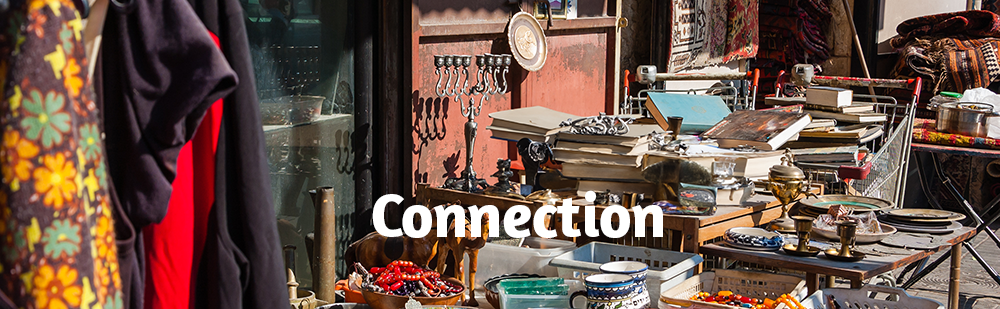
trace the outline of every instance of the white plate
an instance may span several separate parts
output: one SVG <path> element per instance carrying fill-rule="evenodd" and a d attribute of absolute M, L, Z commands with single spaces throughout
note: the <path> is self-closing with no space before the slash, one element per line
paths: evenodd
<path fill-rule="evenodd" d="M 886 223 L 879 223 L 884 233 L 874 234 L 864 234 L 860 233 L 856 234 L 856 243 L 875 243 L 897 232 L 898 229 Z M 835 241 L 839 241 L 839 236 L 836 231 L 817 228 L 813 228 L 812 231 L 818 235 Z"/>

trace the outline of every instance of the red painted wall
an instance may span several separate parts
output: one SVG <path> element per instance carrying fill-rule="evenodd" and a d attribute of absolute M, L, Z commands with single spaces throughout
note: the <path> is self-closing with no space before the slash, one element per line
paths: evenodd
<path fill-rule="evenodd" d="M 496 160 L 516 154 L 508 142 L 490 138 L 491 132 L 485 128 L 492 122 L 487 114 L 516 107 L 545 106 L 556 110 L 579 115 L 594 115 L 605 110 L 607 98 L 607 32 L 556 34 L 547 37 L 549 55 L 543 68 L 535 72 L 526 72 L 515 63 L 507 77 L 511 87 L 508 93 L 495 95 L 483 104 L 482 111 L 476 119 L 478 130 L 474 155 L 474 168 L 480 178 L 486 178 L 491 185 L 497 180 L 489 177 L 496 169 Z M 412 115 L 412 175 L 415 183 L 429 183 L 433 185 L 441 185 L 447 177 L 457 177 L 465 167 L 465 140 L 464 127 L 467 119 L 461 115 L 459 104 L 451 97 L 439 98 L 434 93 L 437 77 L 434 73 L 433 56 L 448 54 L 473 55 L 487 53 L 509 53 L 504 50 L 495 50 L 493 41 L 483 38 L 460 41 L 420 42 L 413 66 L 414 85 Z M 475 65 L 471 69 L 471 77 L 475 78 Z"/>

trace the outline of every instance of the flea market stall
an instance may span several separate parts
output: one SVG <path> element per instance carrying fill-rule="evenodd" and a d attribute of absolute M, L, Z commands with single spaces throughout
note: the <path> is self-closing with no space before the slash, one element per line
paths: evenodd
<path fill-rule="evenodd" d="M 966 107 L 957 99 L 944 101 L 936 88 L 928 95 L 927 77 L 899 75 L 884 78 L 846 69 L 848 77 L 823 73 L 838 70 L 844 43 L 866 60 L 848 1 L 654 1 L 651 20 L 637 26 L 651 29 L 649 62 L 622 64 L 635 41 L 622 30 L 636 25 L 625 18 L 628 1 L 578 1 L 516 1 L 461 5 L 445 1 L 413 1 L 413 117 L 412 204 L 399 199 L 392 225 L 375 218 L 378 230 L 351 244 L 345 258 L 352 274 L 337 287 L 348 297 L 377 309 L 452 306 L 504 308 L 845 308 L 893 305 L 912 308 L 945 308 L 940 301 L 908 294 L 906 289 L 950 257 L 947 308 L 959 308 L 961 252 L 971 239 L 988 228 L 996 216 L 978 215 L 975 209 L 911 208 L 911 183 L 912 150 L 937 151 L 915 144 L 930 97 L 942 102 L 934 111 L 940 120 L 949 104 Z M 851 28 L 826 29 L 831 18 Z"/>

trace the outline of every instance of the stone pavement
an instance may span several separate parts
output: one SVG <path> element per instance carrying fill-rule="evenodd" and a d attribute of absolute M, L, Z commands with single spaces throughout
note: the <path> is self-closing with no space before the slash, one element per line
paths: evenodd
<path fill-rule="evenodd" d="M 1000 286 L 984 271 L 982 266 L 964 249 L 961 263 L 960 284 L 960 298 L 959 303 L 961 308 L 991 309 L 1000 307 Z M 947 305 L 947 291 L 949 283 L 950 267 L 950 260 L 948 260 L 908 290 L 909 294 L 936 300 Z M 995 270 L 1000 266 L 1000 248 L 984 233 L 980 233 L 971 241 L 974 247 Z M 942 254 L 949 254 L 942 251 L 931 258 L 931 262 Z M 994 228 L 999 227 L 995 223 Z"/>
<path fill-rule="evenodd" d="M 984 271 L 982 267 L 967 251 L 963 249 L 963 258 L 961 262 L 960 287 L 960 298 L 959 302 L 960 308 L 991 309 L 1000 309 L 1000 286 Z M 907 291 L 910 295 L 933 299 L 947 305 L 948 297 L 947 293 L 950 277 L 950 259 L 948 259 Z M 1000 249 L 985 233 L 981 233 L 972 240 L 972 244 L 994 269 L 1000 269 Z M 929 259 L 929 263 L 944 254 L 951 254 L 947 252 L 939 252 Z M 837 287 L 849 287 L 849 283 L 839 279 Z M 994 225 L 994 229 L 1000 228 L 1000 222 Z M 893 274 L 898 275 L 899 269 Z"/>

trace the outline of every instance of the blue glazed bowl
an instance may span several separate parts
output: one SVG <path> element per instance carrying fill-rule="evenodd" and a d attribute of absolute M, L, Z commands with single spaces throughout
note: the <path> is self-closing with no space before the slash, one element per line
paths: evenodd
<path fill-rule="evenodd" d="M 588 276 L 585 280 L 588 300 L 608 301 L 626 299 L 632 297 L 640 287 L 631 276 L 619 274 L 599 274 Z"/>

